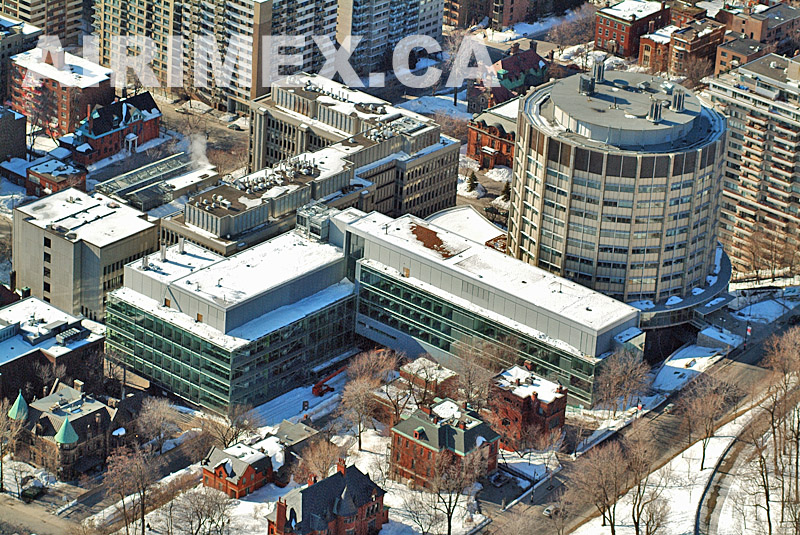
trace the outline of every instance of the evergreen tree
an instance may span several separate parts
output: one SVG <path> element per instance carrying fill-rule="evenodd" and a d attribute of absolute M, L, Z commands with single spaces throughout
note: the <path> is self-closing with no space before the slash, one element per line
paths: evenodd
<path fill-rule="evenodd" d="M 501 198 L 507 202 L 510 198 L 510 181 L 506 181 L 504 185 L 502 191 Z"/>
<path fill-rule="evenodd" d="M 466 182 L 467 186 L 466 191 L 471 192 L 475 190 L 477 186 L 477 179 L 473 170 L 468 177 Z"/>

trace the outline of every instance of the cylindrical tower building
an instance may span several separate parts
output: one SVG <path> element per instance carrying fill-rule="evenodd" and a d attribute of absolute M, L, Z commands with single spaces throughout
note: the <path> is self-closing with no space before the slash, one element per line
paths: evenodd
<path fill-rule="evenodd" d="M 725 118 L 683 87 L 651 75 L 623 72 L 604 73 L 601 65 L 590 74 L 577 75 L 536 88 L 524 97 L 520 109 L 509 213 L 508 248 L 511 255 L 619 299 L 643 304 L 643 310 L 678 306 L 683 300 L 696 304 L 706 302 L 726 289 L 724 259 L 717 251 L 718 204 L 723 170 Z M 685 322 L 688 314 L 672 314 L 673 318 L 658 322 L 662 325 Z"/>

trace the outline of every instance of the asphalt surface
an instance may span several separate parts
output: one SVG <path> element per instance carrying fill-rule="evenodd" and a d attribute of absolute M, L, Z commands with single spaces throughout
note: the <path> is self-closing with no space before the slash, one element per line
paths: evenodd
<path fill-rule="evenodd" d="M 764 342 L 772 332 L 782 333 L 786 328 L 786 323 L 780 323 L 776 331 L 763 329 L 758 337 L 750 340 L 747 349 L 719 361 L 708 373 L 720 381 L 736 385 L 744 396 L 737 405 L 729 407 L 725 414 L 719 421 L 719 426 L 727 423 L 741 406 L 749 400 L 753 393 L 762 390 L 768 372 L 757 365 L 765 355 Z M 681 392 L 677 392 L 658 407 L 642 417 L 645 428 L 656 440 L 658 458 L 655 466 L 661 467 L 689 446 L 681 424 L 682 418 L 679 414 L 663 412 L 665 407 L 679 397 Z M 541 518 L 542 522 L 532 522 L 529 535 L 552 535 L 554 528 L 542 514 L 544 508 L 553 503 L 555 497 L 562 487 L 569 487 L 572 471 L 574 464 L 565 461 L 564 468 L 557 475 L 552 490 L 545 487 L 538 489 L 534 496 L 533 504 L 527 501 L 516 505 L 512 508 L 515 513 Z M 593 506 L 581 506 L 571 513 L 574 518 L 566 532 L 573 532 L 577 527 L 599 514 Z M 513 515 L 499 512 L 492 517 L 493 522 L 486 527 L 484 532 L 497 535 L 503 534 L 508 523 L 513 520 Z M 630 428 L 626 427 L 616 433 L 612 439 L 625 436 Z"/>

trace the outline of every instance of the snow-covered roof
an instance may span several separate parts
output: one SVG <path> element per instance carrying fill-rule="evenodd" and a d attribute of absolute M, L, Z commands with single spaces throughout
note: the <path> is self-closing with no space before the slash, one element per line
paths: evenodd
<path fill-rule="evenodd" d="M 677 26 L 671 25 L 667 26 L 659 29 L 652 33 L 647 34 L 642 36 L 642 38 L 647 38 L 657 43 L 666 44 L 670 42 L 672 34 L 679 29 Z"/>
<path fill-rule="evenodd" d="M 617 4 L 599 10 L 600 14 L 617 18 L 629 21 L 642 19 L 661 11 L 662 7 L 662 2 L 638 0 L 625 0 Z"/>
<path fill-rule="evenodd" d="M 458 375 L 455 371 L 448 369 L 433 361 L 424 357 L 420 357 L 403 365 L 401 369 L 411 375 L 424 378 L 439 383 L 447 379 Z"/>
<path fill-rule="evenodd" d="M 35 164 L 28 168 L 29 171 L 43 175 L 48 175 L 57 181 L 63 180 L 76 175 L 81 175 L 87 172 L 83 169 L 69 162 L 59 160 L 54 158 L 51 158 Z"/>
<path fill-rule="evenodd" d="M 43 60 L 43 49 L 35 48 L 11 57 L 12 61 L 17 65 L 42 77 L 56 81 L 62 86 L 84 88 L 95 86 L 102 82 L 109 80 L 113 71 L 83 58 L 61 51 L 52 51 L 52 53 L 64 53 L 64 66 L 60 69 Z"/>
<path fill-rule="evenodd" d="M 266 457 L 263 453 L 252 447 L 240 443 L 229 447 L 223 450 L 224 452 L 241 460 L 249 464 L 251 464 Z"/>
<path fill-rule="evenodd" d="M 631 327 L 621 332 L 614 336 L 614 340 L 622 344 L 644 333 L 638 327 Z"/>
<path fill-rule="evenodd" d="M 140 272 L 146 272 L 149 277 L 165 283 L 172 282 L 223 259 L 224 257 L 187 241 L 184 245 L 184 252 L 181 254 L 179 245 L 174 245 L 166 248 L 165 258 L 162 262 L 160 251 L 149 255 L 146 259 L 141 259 L 130 264 L 129 267 Z"/>
<path fill-rule="evenodd" d="M 19 30 L 24 35 L 30 35 L 42 32 L 42 29 L 34 25 L 24 22 L 0 14 L 0 33 L 10 34 Z"/>
<path fill-rule="evenodd" d="M 376 211 L 350 223 L 351 227 L 362 231 L 373 240 L 386 242 L 402 249 L 408 253 L 418 255 L 439 264 L 442 269 L 455 271 L 460 277 L 491 286 L 497 291 L 527 302 L 531 307 L 545 310 L 563 317 L 568 320 L 598 331 L 618 324 L 634 317 L 637 312 L 633 307 L 581 285 L 515 259 L 483 244 L 432 225 L 409 214 L 393 219 Z M 337 219 L 349 218 L 350 211 L 344 211 Z M 413 272 L 407 280 L 415 278 Z"/>
<path fill-rule="evenodd" d="M 520 97 L 517 97 L 485 111 L 516 121 L 517 120 L 520 104 L 522 100 Z"/>
<path fill-rule="evenodd" d="M 535 393 L 540 401 L 546 403 L 550 403 L 556 399 L 563 397 L 565 394 L 558 391 L 560 385 L 542 378 L 525 368 L 518 366 L 514 366 L 500 373 L 495 379 L 495 383 L 502 388 L 510 390 L 512 394 L 522 398 L 529 398 Z"/>
<path fill-rule="evenodd" d="M 475 241 L 479 243 L 484 243 L 506 233 L 491 222 L 470 205 L 463 205 L 439 211 L 425 219 L 438 227 Z"/>
<path fill-rule="evenodd" d="M 68 188 L 15 209 L 25 217 L 28 222 L 42 228 L 46 228 L 50 225 L 58 232 L 63 233 L 66 238 L 74 242 L 83 241 L 99 247 L 103 247 L 153 227 L 143 213 L 99 193 L 88 194 L 73 188 Z"/>

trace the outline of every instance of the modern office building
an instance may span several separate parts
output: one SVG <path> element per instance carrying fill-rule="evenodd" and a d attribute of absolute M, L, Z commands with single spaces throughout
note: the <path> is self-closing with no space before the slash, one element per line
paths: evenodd
<path fill-rule="evenodd" d="M 10 57 L 34 48 L 43 32 L 41 28 L 19 20 L 0 15 L 0 102 L 5 102 L 9 95 L 7 86 L 10 70 Z M 8 4 L 3 3 L 4 7 Z"/>
<path fill-rule="evenodd" d="M 81 33 L 81 20 L 83 16 L 83 0 L 4 0 L 0 5 L 0 12 L 3 14 L 36 27 L 42 35 L 57 36 L 64 46 L 78 44 Z"/>
<path fill-rule="evenodd" d="M 125 264 L 157 249 L 157 225 L 148 221 L 146 215 L 99 193 L 88 194 L 76 189 L 67 189 L 14 209 L 13 218 L 13 236 L 14 254 L 12 268 L 16 274 L 18 287 L 29 287 L 32 295 L 50 303 L 69 314 L 82 315 L 93 320 L 103 320 L 105 313 L 106 293 L 122 285 L 123 268 Z"/>
<path fill-rule="evenodd" d="M 573 402 L 591 404 L 595 369 L 605 357 L 620 346 L 640 350 L 645 336 L 637 329 L 639 313 L 635 308 L 514 259 L 487 246 L 408 214 L 397 219 L 375 212 L 368 214 L 353 208 L 343 211 L 312 204 L 298 211 L 298 228 L 227 258 L 183 241 L 125 267 L 125 286 L 109 296 L 107 349 L 157 386 L 215 411 L 231 403 L 259 404 L 320 375 L 354 353 L 356 334 L 413 356 L 427 354 L 447 365 L 466 344 L 477 348 L 507 367 L 527 359 L 537 374 L 568 385 Z M 468 235 L 469 224 L 459 227 Z"/>
<path fill-rule="evenodd" d="M 297 232 L 290 232 L 227 258 L 190 244 L 180 243 L 125 266 L 124 287 L 109 294 L 107 350 L 156 385 L 190 401 L 213 410 L 223 410 L 231 404 L 259 404 L 309 381 L 328 368 L 331 359 L 350 357 L 354 346 L 353 318 L 355 301 L 352 282 L 345 279 L 346 260 L 341 249 L 325 242 L 307 239 Z"/>
<path fill-rule="evenodd" d="M 577 75 L 539 87 L 524 98 L 521 108 L 511 190 L 508 246 L 510 255 L 626 302 L 641 302 L 646 311 L 642 318 L 642 327 L 666 326 L 691 320 L 694 308 L 709 301 L 726 290 L 730 271 L 727 256 L 717 252 L 717 229 L 725 144 L 726 121 L 723 115 L 702 103 L 692 92 L 658 77 L 638 73 L 616 72 L 607 80 L 600 63 L 591 75 Z"/>
<path fill-rule="evenodd" d="M 440 41 L 442 37 L 442 25 L 444 10 L 444 0 L 414 0 L 410 1 L 394 0 L 339 0 L 338 7 L 336 34 L 336 41 L 341 44 L 350 36 L 361 36 L 362 39 L 351 56 L 351 63 L 357 74 L 363 77 L 373 73 L 385 73 L 391 68 L 393 52 L 397 43 L 406 36 L 417 35 L 425 35 Z"/>
<path fill-rule="evenodd" d="M 800 56 L 791 59 L 773 54 L 769 54 L 725 73 L 711 80 L 708 91 L 713 101 L 728 117 L 729 131 L 723 180 L 720 221 L 720 235 L 736 272 L 743 275 L 759 269 L 780 273 L 783 269 L 795 265 L 800 235 L 800 207 L 794 185 L 800 173 L 800 88 Z"/>

